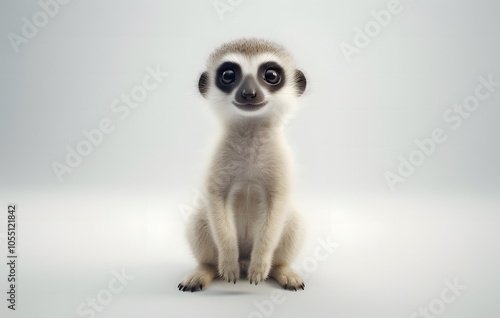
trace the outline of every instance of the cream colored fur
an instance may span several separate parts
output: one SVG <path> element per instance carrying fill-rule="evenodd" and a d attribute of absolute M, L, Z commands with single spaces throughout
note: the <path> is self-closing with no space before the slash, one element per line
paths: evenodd
<path fill-rule="evenodd" d="M 264 41 L 253 56 L 250 48 L 240 55 L 236 44 L 234 49 L 220 53 L 221 49 L 211 56 L 208 67 L 209 83 L 213 82 L 214 71 L 222 62 L 230 60 L 238 63 L 245 74 L 252 74 L 260 63 L 270 59 L 281 64 L 290 79 L 278 92 L 271 93 L 264 89 L 266 99 L 269 103 L 263 109 L 247 114 L 231 104 L 233 97 L 220 91 L 210 83 L 206 98 L 221 116 L 224 133 L 214 153 L 205 183 L 206 198 L 191 217 L 187 226 L 188 241 L 199 266 L 184 277 L 178 286 L 179 290 L 192 291 L 204 289 L 217 275 L 226 281 L 235 283 L 242 276 L 246 276 L 250 282 L 256 284 L 272 276 L 285 289 L 296 290 L 305 286 L 303 280 L 289 266 L 298 254 L 304 237 L 303 222 L 291 203 L 291 158 L 282 129 L 286 117 L 295 106 L 297 95 L 294 90 L 293 77 L 295 66 L 289 54 L 280 47 Z M 274 50 L 266 50 L 265 45 L 270 45 Z"/>

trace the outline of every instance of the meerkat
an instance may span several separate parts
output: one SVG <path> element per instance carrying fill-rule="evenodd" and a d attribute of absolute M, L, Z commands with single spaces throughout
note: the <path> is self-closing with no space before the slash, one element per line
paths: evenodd
<path fill-rule="evenodd" d="M 284 137 L 283 128 L 286 118 L 296 106 L 298 97 L 306 90 L 306 79 L 302 71 L 298 70 L 291 55 L 280 45 L 260 39 L 243 39 L 223 44 L 209 56 L 206 70 L 201 74 L 198 84 L 199 92 L 210 104 L 220 119 L 223 129 L 222 136 L 211 162 L 205 185 L 206 198 L 191 216 L 187 226 L 187 236 L 189 244 L 199 266 L 184 277 L 178 286 L 179 291 L 201 291 L 217 276 L 228 282 L 236 283 L 240 276 L 246 276 L 252 285 L 271 277 L 285 289 L 294 290 L 305 287 L 304 281 L 290 266 L 299 252 L 304 236 L 304 225 L 298 212 L 292 204 L 290 196 L 291 184 L 291 156 Z"/>

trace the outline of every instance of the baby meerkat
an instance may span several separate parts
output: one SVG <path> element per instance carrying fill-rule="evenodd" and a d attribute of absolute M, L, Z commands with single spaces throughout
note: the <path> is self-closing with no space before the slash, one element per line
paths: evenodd
<path fill-rule="evenodd" d="M 299 252 L 304 236 L 304 226 L 298 213 L 292 205 L 290 196 L 291 184 L 291 158 L 282 129 L 287 115 L 293 110 L 306 87 L 306 79 L 303 73 L 296 68 L 293 58 L 282 46 L 264 40 L 254 39 L 242 39 L 222 45 L 209 56 L 206 70 L 201 76 L 198 84 L 201 95 L 207 99 L 220 118 L 223 126 L 223 136 L 218 145 L 207 176 L 205 188 L 206 199 L 191 216 L 187 226 L 187 233 L 189 244 L 198 263 L 198 267 L 184 277 L 178 286 L 179 290 L 192 292 L 203 289 L 218 275 L 226 281 L 236 283 L 240 276 L 247 276 L 251 284 L 257 284 L 270 276 L 283 287 L 290 290 L 304 289 L 305 285 L 301 277 L 291 269 L 290 265 Z"/>

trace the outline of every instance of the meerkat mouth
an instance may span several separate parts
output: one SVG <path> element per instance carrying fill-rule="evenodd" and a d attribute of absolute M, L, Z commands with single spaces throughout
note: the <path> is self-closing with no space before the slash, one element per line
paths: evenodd
<path fill-rule="evenodd" d="M 253 111 L 257 110 L 261 108 L 269 102 L 266 101 L 258 103 L 244 103 L 244 104 L 233 101 L 232 103 L 240 109 L 247 111 Z"/>

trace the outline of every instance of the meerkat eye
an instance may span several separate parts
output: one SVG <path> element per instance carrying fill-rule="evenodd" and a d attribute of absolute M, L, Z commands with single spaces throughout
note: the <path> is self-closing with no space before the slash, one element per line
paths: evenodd
<path fill-rule="evenodd" d="M 281 78 L 280 75 L 276 69 L 272 68 L 268 68 L 265 72 L 265 80 L 270 84 L 274 85 L 279 83 Z"/>
<path fill-rule="evenodd" d="M 230 84 L 234 82 L 236 78 L 236 75 L 234 71 L 230 69 L 227 70 L 222 73 L 221 80 L 221 82 L 225 84 Z"/>

